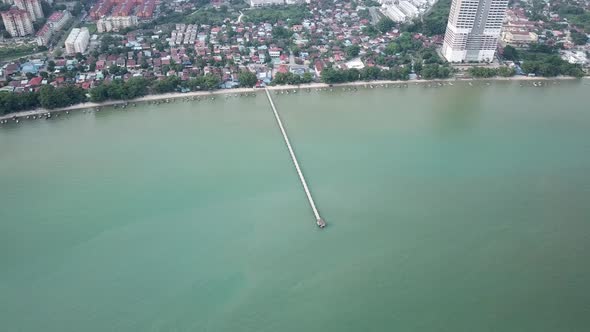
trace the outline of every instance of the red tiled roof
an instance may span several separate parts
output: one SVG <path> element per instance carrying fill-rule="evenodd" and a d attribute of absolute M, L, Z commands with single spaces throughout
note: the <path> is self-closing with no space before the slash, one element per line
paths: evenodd
<path fill-rule="evenodd" d="M 64 15 L 64 12 L 60 11 L 56 11 L 58 12 L 54 12 L 48 19 L 49 22 L 55 22 L 61 20 Z"/>
<path fill-rule="evenodd" d="M 29 81 L 29 85 L 34 86 L 40 85 L 43 79 L 42 77 L 35 77 L 33 78 Z"/>
<path fill-rule="evenodd" d="M 278 72 L 281 73 L 285 73 L 285 74 L 289 72 L 287 71 L 289 71 L 287 66 L 286 65 L 282 65 L 280 66 L 279 67 Z"/>

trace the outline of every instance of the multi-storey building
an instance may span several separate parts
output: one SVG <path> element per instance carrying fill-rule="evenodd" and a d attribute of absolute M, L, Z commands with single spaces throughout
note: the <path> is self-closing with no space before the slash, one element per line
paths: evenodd
<path fill-rule="evenodd" d="M 90 11 L 89 15 L 92 19 L 97 20 L 103 16 L 108 14 L 109 13 L 111 9 L 115 4 L 112 0 L 98 0 L 93 6 Z"/>
<path fill-rule="evenodd" d="M 250 0 L 250 7 L 260 7 L 274 5 L 283 5 L 285 4 L 285 0 Z"/>
<path fill-rule="evenodd" d="M 53 29 L 47 24 L 45 24 L 36 34 L 36 41 L 39 46 L 47 46 L 53 34 Z"/>
<path fill-rule="evenodd" d="M 451 62 L 474 61 L 492 61 L 494 56 L 501 30 L 508 2 L 508 0 L 453 0 L 451 6 L 447 27 L 442 50 L 443 54 L 447 60 Z"/>
<path fill-rule="evenodd" d="M 60 31 L 67 23 L 71 17 L 70 12 L 66 10 L 55 12 L 49 17 L 46 24 L 37 32 L 36 37 L 37 44 L 40 46 L 47 46 L 49 43 L 52 36 L 56 31 Z"/>
<path fill-rule="evenodd" d="M 156 5 L 156 0 L 144 0 L 143 2 L 139 4 L 137 8 L 136 15 L 141 18 L 151 18 L 153 15 Z"/>
<path fill-rule="evenodd" d="M 66 53 L 69 55 L 73 55 L 77 53 L 84 53 L 88 45 L 90 37 L 89 30 L 85 27 L 80 28 L 76 28 L 72 29 L 65 42 Z"/>
<path fill-rule="evenodd" d="M 14 7 L 9 10 L 1 13 L 2 18 L 6 29 L 12 37 L 20 37 L 32 34 L 34 31 L 31 19 L 29 13 L 25 10 L 19 9 Z"/>
<path fill-rule="evenodd" d="M 97 31 L 100 33 L 114 31 L 118 31 L 125 28 L 137 25 L 138 23 L 138 18 L 135 16 L 112 16 L 108 17 L 105 17 L 98 20 L 96 24 L 97 26 Z"/>
<path fill-rule="evenodd" d="M 135 6 L 135 1 L 133 0 L 124 0 L 116 5 L 113 9 L 112 12 L 112 16 L 120 16 L 124 17 L 125 16 L 129 16 L 132 11 L 134 6 Z"/>
<path fill-rule="evenodd" d="M 40 0 L 14 0 L 14 4 L 20 9 L 25 10 L 29 13 L 31 20 L 32 21 L 36 21 L 36 20 L 44 17 L 44 16 L 41 5 Z"/>
<path fill-rule="evenodd" d="M 47 23 L 54 31 L 58 31 L 61 30 L 72 17 L 69 11 L 65 10 L 63 11 L 59 11 L 55 12 L 48 18 Z"/>

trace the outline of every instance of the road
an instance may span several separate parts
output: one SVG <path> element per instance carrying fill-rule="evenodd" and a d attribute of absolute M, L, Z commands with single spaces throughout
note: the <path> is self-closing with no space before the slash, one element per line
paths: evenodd
<path fill-rule="evenodd" d="M 26 54 L 22 54 L 18 56 L 10 57 L 6 57 L 1 60 L 2 62 L 6 62 L 15 60 L 21 58 L 36 57 L 41 56 L 45 54 L 50 54 L 54 51 L 59 48 L 60 49 L 64 46 L 65 40 L 73 28 L 79 25 L 82 20 L 85 16 L 80 16 L 82 17 L 77 17 L 72 20 L 74 20 L 71 24 L 69 28 L 62 36 L 58 42 L 53 46 L 51 50 L 44 51 Z"/>
<path fill-rule="evenodd" d="M 62 36 L 58 42 L 52 47 L 52 51 L 55 51 L 56 49 L 60 49 L 64 46 L 66 38 L 67 38 L 70 33 L 74 28 L 79 26 L 85 15 L 82 15 L 82 16 L 74 18 L 74 20 L 71 24 L 69 28 Z"/>

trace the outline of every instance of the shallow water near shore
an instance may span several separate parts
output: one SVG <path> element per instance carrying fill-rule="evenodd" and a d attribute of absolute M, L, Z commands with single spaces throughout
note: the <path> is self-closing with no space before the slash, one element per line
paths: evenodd
<path fill-rule="evenodd" d="M 319 231 L 264 93 L 244 98 L 218 96 L 216 101 L 185 102 L 88 113 L 76 112 L 56 118 L 0 125 L 0 324 L 5 331 L 536 331 L 586 331 L 590 323 L 590 266 L 587 255 L 590 249 L 590 111 L 586 103 L 590 90 L 586 80 L 536 87 L 516 82 L 464 83 L 438 88 L 368 89 L 272 94 L 327 228 Z"/>

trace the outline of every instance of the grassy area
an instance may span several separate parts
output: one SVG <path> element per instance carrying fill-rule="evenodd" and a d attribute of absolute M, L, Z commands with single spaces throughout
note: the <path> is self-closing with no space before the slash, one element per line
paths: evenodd
<path fill-rule="evenodd" d="M 276 23 L 278 21 L 289 21 L 291 23 L 300 23 L 305 18 L 311 17 L 309 11 L 305 5 L 289 5 L 279 7 L 271 6 L 263 8 L 253 9 L 243 13 L 245 14 L 244 20 L 247 22 L 259 23 L 264 22 Z"/>
<path fill-rule="evenodd" d="M 4 61 L 10 59 L 12 59 L 25 56 L 36 52 L 36 46 L 34 45 L 23 45 L 19 46 L 9 47 L 4 48 L 0 48 L 0 61 Z"/>
<path fill-rule="evenodd" d="M 405 29 L 410 32 L 420 32 L 428 36 L 445 34 L 451 4 L 451 0 L 439 0 L 434 5 L 421 19 L 416 19 L 412 24 L 408 25 Z"/>
<path fill-rule="evenodd" d="M 79 27 L 84 27 L 88 28 L 89 32 L 91 35 L 97 33 L 97 29 L 96 24 L 92 23 L 85 23 L 87 24 L 83 24 Z"/>

